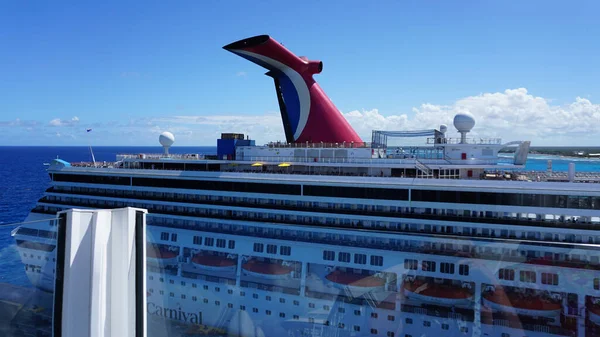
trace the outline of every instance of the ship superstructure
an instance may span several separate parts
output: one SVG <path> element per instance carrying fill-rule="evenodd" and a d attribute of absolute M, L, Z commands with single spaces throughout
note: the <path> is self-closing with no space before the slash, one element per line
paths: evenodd
<path fill-rule="evenodd" d="M 214 327 L 214 333 L 238 334 L 251 328 L 268 336 L 464 336 L 593 336 L 600 333 L 600 233 L 600 185 L 569 182 L 538 182 L 485 179 L 490 171 L 523 170 L 530 142 L 503 143 L 495 139 L 468 139 L 467 134 L 476 122 L 468 113 L 455 116 L 454 125 L 462 136 L 456 140 L 447 136 L 447 127 L 415 131 L 374 131 L 371 143 L 362 141 L 312 79 L 324 65 L 297 57 L 267 35 L 232 43 L 224 48 L 267 68 L 276 85 L 287 142 L 258 145 L 243 134 L 224 134 L 218 141 L 217 156 L 168 154 L 175 137 L 169 134 L 162 135 L 163 154 L 122 154 L 113 163 L 70 163 L 56 158 L 48 168 L 52 183 L 26 221 L 50 219 L 46 222 L 23 225 L 12 232 L 32 284 L 51 292 L 55 272 L 42 263 L 55 259 L 55 228 L 52 219 L 59 210 L 74 208 L 115 208 L 129 206 L 147 209 L 148 241 L 148 314 L 192 326 L 202 324 Z M 388 137 L 426 137 L 426 146 L 388 146 Z M 498 152 L 509 145 L 518 146 L 513 159 L 499 159 Z"/>

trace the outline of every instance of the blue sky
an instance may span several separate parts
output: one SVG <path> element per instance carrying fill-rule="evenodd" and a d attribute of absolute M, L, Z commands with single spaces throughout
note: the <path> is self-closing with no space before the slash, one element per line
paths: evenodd
<path fill-rule="evenodd" d="M 159 131 L 172 130 L 177 138 L 176 145 L 213 145 L 218 132 L 248 132 L 262 142 L 283 138 L 272 81 L 263 75 L 265 70 L 221 49 L 226 44 L 252 35 L 269 34 L 297 54 L 324 61 L 324 72 L 315 78 L 364 138 L 370 138 L 370 128 L 427 128 L 450 122 L 453 114 L 467 109 L 478 119 L 475 134 L 532 139 L 535 145 L 596 145 L 600 113 L 600 26 L 597 21 L 600 2 L 528 1 L 354 1 L 295 2 L 267 1 L 240 2 L 230 1 L 144 2 L 124 4 L 120 2 L 69 3 L 16 1 L 0 3 L 0 127 L 6 145 L 156 145 Z M 95 130 L 89 134 L 84 133 L 89 126 Z"/>

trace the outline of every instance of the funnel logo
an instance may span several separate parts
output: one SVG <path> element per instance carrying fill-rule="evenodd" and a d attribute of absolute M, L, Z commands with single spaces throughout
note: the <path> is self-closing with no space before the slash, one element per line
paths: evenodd
<path fill-rule="evenodd" d="M 286 131 L 286 138 L 290 134 L 291 138 L 295 140 L 299 139 L 307 123 L 310 111 L 310 105 L 311 101 L 308 87 L 302 76 L 295 70 L 278 61 L 262 55 L 250 52 L 240 50 L 235 53 L 251 61 L 271 70 L 266 74 L 274 79 L 280 105 L 281 109 L 283 106 L 282 117 Z"/>
<path fill-rule="evenodd" d="M 324 64 L 319 61 L 310 61 L 306 58 L 296 56 L 282 45 L 267 35 L 261 35 L 238 41 L 223 47 L 227 50 L 267 69 L 266 75 L 274 80 L 276 92 L 287 142 L 291 143 L 308 142 L 343 143 L 360 145 L 362 141 L 343 116 L 325 94 L 312 76 L 321 72 Z"/>

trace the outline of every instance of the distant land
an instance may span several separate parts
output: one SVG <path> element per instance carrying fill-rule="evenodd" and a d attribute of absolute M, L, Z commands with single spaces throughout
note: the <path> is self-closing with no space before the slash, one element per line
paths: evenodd
<path fill-rule="evenodd" d="M 538 154 L 553 155 L 569 157 L 581 157 L 585 158 L 587 157 L 600 158 L 600 146 L 593 146 L 595 147 L 587 146 L 545 146 L 547 147 L 539 146 L 532 146 L 530 149 L 530 154 Z M 517 149 L 513 147 L 502 150 L 501 152 L 506 153 L 512 153 Z"/>

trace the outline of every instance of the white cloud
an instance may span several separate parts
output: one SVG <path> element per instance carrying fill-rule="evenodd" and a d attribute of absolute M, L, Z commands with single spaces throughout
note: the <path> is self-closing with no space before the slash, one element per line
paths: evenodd
<path fill-rule="evenodd" d="M 448 125 L 449 137 L 459 136 L 452 124 L 454 115 L 460 112 L 470 112 L 476 118 L 476 124 L 469 136 L 474 137 L 501 137 L 506 142 L 514 140 L 531 140 L 533 145 L 594 145 L 596 141 L 595 137 L 600 131 L 600 105 L 592 103 L 589 99 L 578 97 L 571 103 L 564 105 L 552 105 L 550 99 L 533 96 L 524 88 L 504 90 L 504 92 L 488 93 L 462 98 L 449 105 L 441 105 L 426 103 L 412 109 L 410 113 L 391 115 L 385 115 L 376 109 L 359 111 L 355 110 L 343 114 L 365 142 L 371 140 L 371 130 L 413 130 L 439 128 L 440 124 Z M 273 112 L 258 116 L 231 115 L 227 116 L 179 116 L 149 119 L 148 123 L 157 127 L 153 132 L 169 130 L 176 134 L 193 130 L 193 135 L 188 136 L 201 144 L 212 145 L 222 132 L 238 132 L 248 134 L 262 144 L 269 141 L 285 139 L 279 113 Z"/>
<path fill-rule="evenodd" d="M 62 121 L 58 118 L 52 120 L 48 123 L 52 126 L 62 126 Z"/>
<path fill-rule="evenodd" d="M 80 120 L 79 119 L 76 115 L 69 120 L 63 120 L 59 118 L 52 119 L 49 123 L 50 126 L 58 127 L 63 126 L 73 126 L 79 123 Z"/>
<path fill-rule="evenodd" d="M 244 77 L 248 74 L 244 71 L 239 71 L 241 72 L 237 72 L 236 75 L 238 77 Z"/>
<path fill-rule="evenodd" d="M 560 105 L 547 98 L 531 95 L 524 87 L 493 93 L 487 93 L 461 98 L 448 105 L 425 103 L 402 114 L 387 114 L 376 109 L 348 112 L 343 114 L 363 139 L 370 142 L 372 130 L 412 130 L 438 128 L 440 124 L 447 124 L 450 138 L 458 135 L 452 124 L 453 116 L 459 112 L 471 112 L 477 121 L 470 137 L 502 137 L 505 142 L 516 140 L 531 140 L 533 146 L 552 145 L 595 145 L 600 131 L 600 105 L 592 103 L 589 98 L 576 97 L 572 102 Z M 177 140 L 176 145 L 205 145 L 214 146 L 221 133 L 228 132 L 244 133 L 256 140 L 258 144 L 285 139 L 279 112 L 269 112 L 262 115 L 217 115 L 213 114 L 201 116 L 187 115 L 140 118 L 115 122 L 99 122 L 83 125 L 77 116 L 67 119 L 56 118 L 47 123 L 20 120 L 0 121 L 0 126 L 9 129 L 14 126 L 33 127 L 39 138 L 28 140 L 46 144 L 48 139 L 62 139 L 63 144 L 68 139 L 85 132 L 85 127 L 94 127 L 94 133 L 85 134 L 86 142 L 108 145 L 156 145 L 159 134 L 163 131 L 173 131 Z M 57 127 L 82 127 L 62 130 L 58 133 Z"/>
<path fill-rule="evenodd" d="M 577 97 L 574 102 L 564 105 L 551 105 L 551 100 L 531 95 L 525 88 L 506 90 L 502 92 L 481 94 L 460 99 L 450 105 L 438 105 L 426 103 L 412 110 L 413 115 L 409 117 L 407 114 L 384 116 L 376 109 L 361 112 L 355 111 L 344 114 L 363 139 L 368 140 L 372 129 L 399 130 L 438 128 L 440 124 L 448 124 L 449 137 L 457 134 L 452 124 L 453 116 L 460 112 L 469 112 L 476 118 L 476 124 L 470 136 L 485 137 L 501 137 L 504 141 L 517 140 L 531 140 L 533 145 L 595 145 L 596 136 L 600 130 L 600 105 L 592 103 L 589 99 Z"/>

